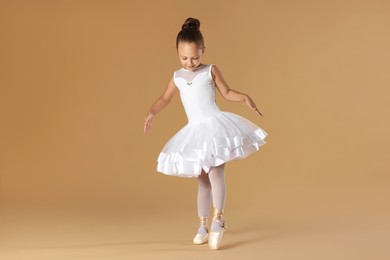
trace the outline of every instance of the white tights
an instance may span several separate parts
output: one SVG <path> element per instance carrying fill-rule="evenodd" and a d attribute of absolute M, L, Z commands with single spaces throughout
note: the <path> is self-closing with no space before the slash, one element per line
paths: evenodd
<path fill-rule="evenodd" d="M 222 165 L 211 167 L 210 172 L 206 174 L 202 169 L 202 173 L 198 177 L 198 194 L 197 198 L 198 206 L 198 216 L 208 216 L 210 211 L 211 197 L 212 199 L 214 208 L 219 209 L 224 209 L 225 205 L 226 195 L 226 189 L 224 169 L 225 167 L 225 162 Z"/>

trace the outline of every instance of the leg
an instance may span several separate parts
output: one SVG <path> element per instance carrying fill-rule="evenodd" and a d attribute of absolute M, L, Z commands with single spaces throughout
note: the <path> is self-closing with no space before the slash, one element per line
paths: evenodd
<path fill-rule="evenodd" d="M 212 188 L 212 193 L 214 209 L 214 214 L 212 223 L 211 228 L 209 242 L 209 247 L 212 249 L 218 249 L 220 245 L 223 233 L 226 227 L 225 221 L 223 218 L 223 210 L 225 206 L 226 194 L 225 174 L 224 173 L 225 163 L 216 167 L 212 167 L 209 173 L 209 177 Z"/>
<path fill-rule="evenodd" d="M 225 163 L 223 164 L 215 167 L 211 167 L 209 174 L 209 179 L 211 184 L 212 190 L 213 205 L 215 209 L 218 209 L 223 210 L 225 206 L 226 194 L 225 174 L 224 173 Z"/>
<path fill-rule="evenodd" d="M 197 198 L 198 208 L 198 215 L 201 221 L 201 225 L 199 228 L 198 233 L 203 234 L 203 233 L 207 233 L 207 222 L 210 210 L 211 202 L 211 185 L 208 174 L 206 174 L 202 169 L 201 175 L 198 176 L 198 194 Z"/>
<path fill-rule="evenodd" d="M 198 216 L 208 216 L 210 211 L 211 199 L 211 185 L 208 174 L 206 174 L 202 169 L 201 175 L 198 176 L 198 194 L 197 198 L 198 208 Z"/>

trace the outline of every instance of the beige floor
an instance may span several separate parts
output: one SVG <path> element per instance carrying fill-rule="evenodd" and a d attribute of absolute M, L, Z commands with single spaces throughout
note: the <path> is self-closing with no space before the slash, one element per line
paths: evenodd
<path fill-rule="evenodd" d="M 164 211 L 159 209 L 107 210 L 86 211 L 78 210 L 37 211 L 13 212 L 8 210 L 1 213 L 1 243 L 0 260 L 37 259 L 41 260 L 74 259 L 175 259 L 203 259 L 325 259 L 330 260 L 343 259 L 390 259 L 389 243 L 390 239 L 390 216 L 387 204 L 388 199 L 386 185 L 368 186 L 364 188 L 360 187 L 336 189 L 325 197 L 318 196 L 321 192 L 312 192 L 313 196 L 307 196 L 308 190 L 302 191 L 302 197 L 295 196 L 293 190 L 274 191 L 275 195 L 268 192 L 269 200 L 264 200 L 255 207 L 236 206 L 226 209 L 225 216 L 228 226 L 219 251 L 210 251 L 207 245 L 193 245 L 191 241 L 197 228 L 197 221 L 194 209 L 172 209 Z M 280 203 L 288 194 L 299 199 L 296 203 Z"/>

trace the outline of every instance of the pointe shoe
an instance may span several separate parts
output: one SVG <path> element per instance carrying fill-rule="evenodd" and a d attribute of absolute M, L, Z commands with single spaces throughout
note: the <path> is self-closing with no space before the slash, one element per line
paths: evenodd
<path fill-rule="evenodd" d="M 207 223 L 208 217 L 206 216 L 201 216 L 199 217 L 201 222 L 200 226 L 203 227 L 205 227 L 207 232 L 205 233 L 197 233 L 194 238 L 193 241 L 193 243 L 198 245 L 203 244 L 208 241 L 208 236 L 209 236 L 207 227 Z"/>
<path fill-rule="evenodd" d="M 216 209 L 215 208 L 214 213 L 213 221 L 217 222 L 222 228 L 221 230 L 217 231 L 210 231 L 209 235 L 208 244 L 210 249 L 215 249 L 213 250 L 219 249 L 223 235 L 226 230 L 226 225 L 225 221 L 222 217 L 222 210 Z"/>

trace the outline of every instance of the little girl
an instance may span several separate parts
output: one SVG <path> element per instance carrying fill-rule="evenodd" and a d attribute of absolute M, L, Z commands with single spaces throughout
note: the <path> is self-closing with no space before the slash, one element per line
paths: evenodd
<path fill-rule="evenodd" d="M 262 116 L 252 99 L 248 95 L 231 89 L 225 81 L 219 68 L 213 64 L 202 64 L 201 60 L 205 47 L 202 34 L 199 29 L 200 25 L 199 20 L 191 17 L 186 20 L 176 38 L 176 47 L 182 68 L 175 71 L 169 81 L 168 86 L 162 96 L 158 98 L 148 111 L 144 124 L 144 135 L 150 128 L 154 116 L 170 102 L 175 93 L 179 90 L 182 103 L 189 122 L 173 136 L 165 145 L 157 159 L 157 171 L 167 175 L 190 178 L 197 177 L 198 181 L 198 194 L 197 199 L 200 222 L 199 229 L 193 240 L 193 244 L 202 244 L 208 241 L 210 249 L 219 249 L 221 242 L 222 236 L 227 227 L 223 215 L 225 204 L 226 190 L 224 173 L 225 163 L 229 161 L 242 159 L 256 151 L 265 143 L 264 139 L 268 134 L 257 125 L 243 117 L 233 113 L 220 110 L 215 99 L 215 86 L 226 100 L 244 102 L 252 109 Z M 210 209 L 211 197 L 213 202 L 214 212 L 210 233 L 207 228 L 207 223 Z"/>

